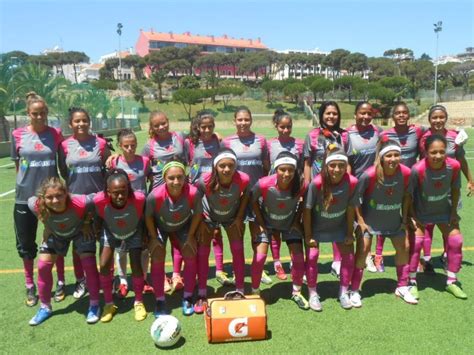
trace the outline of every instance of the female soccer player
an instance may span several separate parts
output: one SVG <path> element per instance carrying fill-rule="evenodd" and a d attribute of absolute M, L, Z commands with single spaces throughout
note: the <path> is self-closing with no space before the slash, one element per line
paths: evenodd
<path fill-rule="evenodd" d="M 73 195 L 69 194 L 65 183 L 57 177 L 51 177 L 43 182 L 38 191 L 37 197 L 29 197 L 28 206 L 31 211 L 45 226 L 45 238 L 40 248 L 40 255 L 38 263 L 38 283 L 41 306 L 36 315 L 28 323 L 33 326 L 41 324 L 52 315 L 51 298 L 51 290 L 53 285 L 52 268 L 58 256 L 66 256 L 71 241 L 80 256 L 80 260 L 86 275 L 86 281 L 90 297 L 90 304 L 86 319 L 89 324 L 96 323 L 99 319 L 100 310 L 99 305 L 99 277 L 96 264 L 95 253 L 96 248 L 95 241 L 95 236 L 89 228 L 91 221 L 91 213 L 93 209 L 92 198 L 84 195 Z"/>
<path fill-rule="evenodd" d="M 26 109 L 30 120 L 27 126 L 13 130 L 11 140 L 11 157 L 16 166 L 15 204 L 13 213 L 16 239 L 16 245 L 18 253 L 23 262 L 26 290 L 26 305 L 32 307 L 36 305 L 38 301 L 34 279 L 34 260 L 37 254 L 36 235 L 38 220 L 28 207 L 28 198 L 34 196 L 39 186 L 46 178 L 58 176 L 56 162 L 59 145 L 63 138 L 60 131 L 48 126 L 47 120 L 48 112 L 48 107 L 44 99 L 33 92 L 26 94 Z M 59 280 L 64 282 L 64 273 L 61 274 Z"/>
<path fill-rule="evenodd" d="M 419 154 L 419 140 L 426 130 L 424 127 L 409 124 L 410 112 L 407 104 L 403 102 L 399 102 L 392 108 L 392 118 L 394 126 L 382 132 L 381 136 L 386 137 L 398 143 L 401 148 L 401 152 L 400 163 L 411 169 L 411 168 L 417 161 Z M 382 255 L 385 238 L 382 236 L 377 236 L 376 247 L 376 254 L 374 260 L 375 268 L 376 266 L 378 272 L 384 272 L 384 264 Z"/>
<path fill-rule="evenodd" d="M 427 137 L 424 143 L 425 158 L 421 160 L 412 168 L 411 177 L 411 191 L 414 201 L 410 212 L 415 223 L 415 233 L 410 260 L 410 281 L 413 286 L 412 293 L 418 299 L 418 292 L 416 282 L 416 271 L 419 261 L 421 248 L 426 226 L 430 224 L 437 225 L 446 241 L 447 261 L 447 283 L 446 290 L 458 298 L 466 300 L 467 296 L 457 283 L 457 274 L 461 267 L 463 238 L 459 228 L 459 217 L 457 213 L 457 208 L 460 196 L 460 176 L 461 164 L 456 160 L 448 157 L 448 142 L 445 137 L 435 134 Z"/>
<path fill-rule="evenodd" d="M 62 142 L 59 148 L 58 164 L 61 175 L 66 181 L 69 191 L 74 194 L 82 194 L 86 195 L 102 191 L 104 187 L 105 163 L 110 154 L 105 140 L 95 135 L 90 132 L 91 122 L 89 115 L 85 109 L 74 107 L 69 109 L 69 124 L 73 134 Z M 73 249 L 73 255 L 74 271 L 76 279 L 75 290 L 73 296 L 80 299 L 85 293 L 85 284 L 84 273 L 78 256 Z"/>
<path fill-rule="evenodd" d="M 164 165 L 175 157 L 177 157 L 181 160 L 185 160 L 184 151 L 184 135 L 180 132 L 170 131 L 169 120 L 165 113 L 160 111 L 152 111 L 149 117 L 149 139 L 143 148 L 142 155 L 149 158 L 151 162 L 153 179 L 152 190 L 165 183 L 162 172 Z M 165 278 L 165 287 L 167 291 L 172 290 L 176 291 L 183 289 L 183 280 L 181 276 L 181 270 L 183 258 L 180 252 L 179 242 L 171 237 L 173 266 L 172 289 Z"/>
<path fill-rule="evenodd" d="M 281 234 L 283 239 L 287 244 L 290 252 L 292 263 L 292 281 L 293 285 L 292 300 L 302 309 L 309 309 L 308 302 L 301 293 L 301 288 L 305 271 L 304 267 L 303 236 L 301 223 L 302 199 L 305 191 L 304 184 L 297 169 L 297 157 L 291 153 L 286 151 L 279 153 L 274 163 L 275 174 L 259 179 L 257 183 L 252 189 L 252 205 L 257 222 L 261 232 L 252 239 L 254 246 L 254 255 L 251 267 L 252 285 L 252 294 L 260 294 L 259 287 L 270 241 L 275 232 Z"/>
<path fill-rule="evenodd" d="M 322 311 L 322 306 L 317 291 L 317 283 L 318 269 L 317 265 L 319 254 L 319 244 L 324 242 L 337 243 L 338 247 L 342 254 L 340 280 L 339 300 L 342 308 L 347 309 L 352 308 L 349 289 L 354 267 L 353 236 L 355 209 L 357 202 L 357 196 L 355 190 L 358 179 L 348 173 L 348 158 L 344 151 L 335 144 L 331 144 L 327 148 L 323 161 L 322 170 L 309 185 L 305 201 L 303 216 L 306 247 L 306 274 L 310 300 L 310 308 L 316 311 Z"/>
<path fill-rule="evenodd" d="M 145 195 L 141 192 L 133 191 L 127 173 L 121 169 L 113 169 L 108 171 L 105 179 L 106 185 L 104 191 L 95 195 L 93 200 L 97 215 L 102 219 L 100 267 L 100 282 L 104 297 L 105 305 L 100 322 L 110 322 L 117 311 L 117 307 L 113 304 L 113 276 L 111 270 L 113 263 L 114 249 L 124 244 L 130 255 L 133 288 L 135 295 L 134 309 L 136 321 L 143 321 L 147 315 L 143 300 L 144 277 L 141 265 L 142 245 L 144 241 L 143 215 L 145 203 Z"/>
<path fill-rule="evenodd" d="M 213 160 L 216 156 L 220 148 L 220 138 L 214 133 L 215 123 L 214 116 L 209 112 L 203 111 L 196 116 L 191 123 L 190 132 L 184 143 L 185 158 L 190 169 L 190 182 L 195 185 L 203 173 L 211 173 L 213 164 Z M 219 283 L 223 285 L 232 285 L 233 281 L 229 279 L 226 272 L 224 272 L 223 253 L 223 241 L 220 227 L 214 229 L 213 248 L 215 258 L 216 272 L 216 278 Z"/>
<path fill-rule="evenodd" d="M 272 119 L 274 127 L 275 127 L 278 133 L 278 137 L 272 138 L 267 141 L 271 170 L 270 174 L 275 173 L 274 163 L 279 153 L 283 151 L 289 151 L 297 157 L 297 167 L 300 173 L 303 171 L 302 154 L 304 141 L 301 139 L 292 137 L 292 118 L 290 114 L 280 109 L 275 111 Z M 271 243 L 271 249 L 275 273 L 278 279 L 282 280 L 286 280 L 287 276 L 280 261 L 281 236 L 277 233 L 272 236 Z"/>
<path fill-rule="evenodd" d="M 447 141 L 447 148 L 446 152 L 447 156 L 458 161 L 461 165 L 461 169 L 467 180 L 468 195 L 471 195 L 474 191 L 474 184 L 471 172 L 465 156 L 465 152 L 463 147 L 464 141 L 458 142 L 459 131 L 448 129 L 446 128 L 448 117 L 447 109 L 441 105 L 435 105 L 430 108 L 428 116 L 430 127 L 420 139 L 420 146 L 421 156 L 425 157 L 424 144 L 425 140 L 430 136 L 434 134 L 442 135 Z M 429 270 L 427 271 L 433 271 L 433 268 L 429 261 L 431 257 L 431 247 L 433 236 L 434 225 L 427 225 L 425 228 L 425 237 L 423 242 L 424 260 L 423 266 Z M 445 245 L 445 251 L 441 259 L 445 259 L 446 253 L 446 242 Z"/>
<path fill-rule="evenodd" d="M 196 282 L 196 271 L 197 267 L 196 256 L 197 248 L 196 231 L 202 218 L 202 200 L 197 188 L 189 184 L 185 172 L 185 166 L 180 162 L 173 160 L 163 166 L 162 173 L 166 183 L 151 191 L 147 198 L 146 209 L 146 224 L 150 239 L 148 247 L 151 257 L 151 276 L 156 299 L 155 317 L 167 313 L 164 294 L 164 282 L 165 272 L 164 267 L 166 242 L 169 237 L 177 238 L 184 260 L 184 290 L 182 306 L 183 314 L 187 316 L 194 314 L 192 298 L 193 292 Z"/>
<path fill-rule="evenodd" d="M 348 156 L 352 174 L 359 179 L 364 171 L 374 164 L 376 147 L 379 137 L 382 132 L 381 128 L 372 124 L 373 114 L 373 109 L 371 104 L 365 101 L 361 101 L 356 105 L 354 119 L 355 117 L 355 124 L 348 128 L 345 138 L 345 150 Z M 367 270 L 371 272 L 377 272 L 371 253 L 369 253 L 366 260 Z"/>
<path fill-rule="evenodd" d="M 351 302 L 354 307 L 362 307 L 360 288 L 367 255 L 371 251 L 372 236 L 380 236 L 386 238 L 390 238 L 395 249 L 395 261 L 398 282 L 395 294 L 409 304 L 418 304 L 417 300 L 412 295 L 408 286 L 409 260 L 409 251 L 406 227 L 410 197 L 408 192 L 409 188 L 410 169 L 400 163 L 402 150 L 398 142 L 391 140 L 386 136 L 382 136 L 377 146 L 375 164 L 362 174 L 357 185 L 357 192 L 359 199 L 359 205 L 356 209 L 358 226 L 356 230 L 357 241 L 356 254 L 356 262 L 351 284 Z"/>
<path fill-rule="evenodd" d="M 200 225 L 200 234 L 198 244 L 198 299 L 194 307 L 195 313 L 202 313 L 207 299 L 207 279 L 209 268 L 210 242 L 213 238 L 215 228 L 224 227 L 229 238 L 233 266 L 237 291 L 244 292 L 244 271 L 245 265 L 243 239 L 244 226 L 243 222 L 248 199 L 248 190 L 249 178 L 247 174 L 236 170 L 237 158 L 233 151 L 223 147 L 214 159 L 212 172 L 202 174 L 197 186 L 203 197 L 203 220 Z"/>
<path fill-rule="evenodd" d="M 250 110 L 246 107 L 242 106 L 237 109 L 234 114 L 234 123 L 237 131 L 236 134 L 230 136 L 223 139 L 222 144 L 225 147 L 233 150 L 237 157 L 237 169 L 249 175 L 250 180 L 249 185 L 254 186 L 260 178 L 268 174 L 270 167 L 266 140 L 263 135 L 256 134 L 251 130 L 252 120 L 252 116 Z M 245 222 L 249 221 L 249 227 L 252 238 L 254 240 L 259 232 L 259 228 L 255 221 L 255 216 L 250 204 L 246 212 Z M 272 283 L 272 280 L 262 270 L 262 281 L 266 284 Z"/>
<path fill-rule="evenodd" d="M 149 158 L 136 154 L 137 143 L 137 139 L 134 132 L 130 129 L 125 128 L 120 130 L 117 135 L 117 142 L 122 154 L 115 157 L 109 162 L 112 169 L 123 169 L 127 174 L 134 191 L 139 191 L 146 195 L 147 191 L 147 183 L 151 178 L 151 168 Z M 128 251 L 122 247 L 126 244 L 122 242 L 122 246 L 115 249 L 115 259 L 120 283 L 117 290 L 117 295 L 121 298 L 125 298 L 128 292 L 127 271 L 127 255 Z M 145 282 L 144 293 L 154 293 L 152 287 L 148 285 L 146 279 L 148 270 L 149 258 L 149 252 L 145 247 L 142 251 L 142 268 L 144 275 Z"/>
<path fill-rule="evenodd" d="M 304 163 L 304 175 L 305 181 L 308 185 L 316 175 L 320 173 L 323 160 L 326 149 L 329 144 L 335 144 L 343 148 L 344 144 L 343 139 L 346 133 L 345 130 L 340 127 L 341 119 L 340 109 L 337 103 L 333 101 L 324 101 L 318 109 L 320 127 L 315 128 L 309 132 L 305 139 L 303 151 Z M 333 242 L 333 261 L 331 267 L 331 273 L 339 278 L 341 265 L 341 255 L 337 244 Z"/>

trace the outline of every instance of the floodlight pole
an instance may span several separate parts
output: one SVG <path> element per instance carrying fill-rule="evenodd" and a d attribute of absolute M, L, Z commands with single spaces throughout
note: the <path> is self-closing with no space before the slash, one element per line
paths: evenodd
<path fill-rule="evenodd" d="M 436 35 L 436 43 L 435 64 L 435 68 L 434 89 L 434 98 L 433 103 L 436 104 L 437 102 L 437 91 L 438 71 L 438 61 L 439 63 L 438 57 L 439 37 L 439 32 L 443 31 L 442 30 L 442 21 L 438 21 L 438 22 L 434 24 L 434 31 Z"/>
<path fill-rule="evenodd" d="M 121 118 L 124 119 L 124 105 L 122 89 L 122 72 L 121 51 L 121 37 L 123 25 L 119 22 L 117 25 L 117 33 L 119 37 L 118 39 L 119 41 L 119 49 L 118 53 L 119 65 L 118 75 L 119 83 L 120 96 L 121 112 Z"/>

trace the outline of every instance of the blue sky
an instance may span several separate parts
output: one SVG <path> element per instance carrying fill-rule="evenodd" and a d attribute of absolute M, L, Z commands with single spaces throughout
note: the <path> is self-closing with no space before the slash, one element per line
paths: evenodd
<path fill-rule="evenodd" d="M 361 52 L 371 56 L 381 56 L 385 50 L 400 47 L 413 49 L 417 57 L 425 52 L 434 57 L 435 49 L 435 36 L 432 23 L 443 20 L 443 30 L 440 34 L 440 55 L 462 53 L 466 47 L 474 46 L 474 0 L 359 0 L 306 1 L 300 0 L 264 0 L 258 1 L 238 0 L 175 1 L 149 0 L 98 0 L 94 1 L 58 0 L 25 1 L 21 0 L 0 0 L 0 53 L 17 49 L 32 54 L 38 54 L 44 49 L 60 45 L 66 50 L 77 50 L 87 53 L 93 62 L 97 62 L 100 56 L 118 49 L 117 22 L 123 23 L 122 48 L 134 47 L 141 28 L 148 31 L 151 27 L 156 31 L 181 33 L 186 31 L 203 35 L 219 35 L 226 34 L 238 38 L 260 38 L 271 49 L 311 49 L 318 48 L 324 51 L 340 48 Z"/>

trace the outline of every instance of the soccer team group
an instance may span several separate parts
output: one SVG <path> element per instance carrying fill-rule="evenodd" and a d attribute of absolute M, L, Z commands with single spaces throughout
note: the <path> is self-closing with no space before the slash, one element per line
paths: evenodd
<path fill-rule="evenodd" d="M 26 305 L 41 305 L 29 325 L 39 325 L 52 315 L 51 299 L 61 301 L 65 298 L 64 259 L 71 243 L 76 281 L 74 297 L 79 298 L 88 290 L 90 303 L 86 318 L 87 323 L 110 322 L 118 310 L 113 300 L 115 269 L 121 280 L 115 287 L 116 296 L 125 297 L 128 291 L 126 264 L 129 256 L 136 321 L 144 320 L 147 316 L 142 293 L 155 293 L 154 317 L 168 313 L 165 292 L 183 289 L 182 312 L 188 316 L 205 310 L 211 245 L 214 249 L 217 281 L 244 293 L 245 270 L 244 243 L 251 243 L 253 251 L 251 270 L 251 294 L 259 294 L 260 283 L 272 282 L 264 270 L 268 249 L 272 252 L 276 277 L 288 279 L 279 258 L 281 241 L 286 242 L 291 258 L 292 299 L 300 309 L 323 310 L 317 290 L 319 243 L 331 243 L 333 250 L 332 272 L 340 279 L 339 302 L 344 310 L 362 306 L 360 290 L 363 272 L 367 265 L 383 272 L 383 241 L 389 237 L 394 247 L 397 282 L 395 294 L 409 304 L 418 304 L 416 274 L 420 267 L 431 271 L 430 252 L 434 226 L 438 226 L 443 236 L 445 253 L 446 291 L 460 299 L 467 298 L 456 277 L 461 268 L 463 239 L 459 226 L 461 172 L 467 177 L 469 193 L 474 190 L 474 184 L 464 153 L 465 133 L 447 129 L 448 114 L 444 106 L 436 105 L 429 110 L 429 127 L 409 125 L 410 112 L 405 102 L 396 104 L 392 112 L 394 127 L 384 131 L 372 123 L 373 109 L 369 102 L 358 102 L 354 113 L 355 123 L 347 129 L 340 128 L 341 115 L 337 102 L 325 101 L 319 108 L 319 127 L 311 130 L 304 140 L 292 137 L 292 118 L 288 113 L 277 110 L 272 119 L 279 136 L 270 140 L 251 131 L 252 115 L 247 107 L 238 108 L 234 114 L 235 134 L 224 138 L 216 134 L 214 117 L 206 111 L 194 117 L 188 136 L 172 130 L 166 113 L 155 111 L 149 117 L 149 138 L 140 155 L 136 154 L 138 140 L 132 130 L 123 129 L 116 136 L 120 154 L 112 154 L 107 141 L 91 132 L 89 114 L 81 108 L 70 108 L 69 124 L 74 134 L 65 140 L 59 130 L 47 125 L 48 107 L 44 99 L 34 93 L 28 93 L 26 103 L 29 124 L 12 132 L 12 156 L 17 168 L 14 220 L 18 254 L 23 259 L 26 288 Z M 226 231 L 232 256 L 233 277 L 228 277 L 223 268 L 222 228 Z M 38 221 L 45 225 L 38 259 L 38 298 L 34 277 L 34 263 L 38 250 L 36 239 Z M 166 246 L 168 238 L 172 247 L 173 275 L 170 280 L 165 273 Z M 372 237 L 377 241 L 375 267 L 371 254 Z M 56 264 L 57 280 L 54 297 L 52 268 Z M 247 221 L 252 241 L 243 240 Z M 301 292 L 304 280 L 308 289 L 307 297 Z M 100 308 L 100 289 L 103 293 L 104 307 Z"/>

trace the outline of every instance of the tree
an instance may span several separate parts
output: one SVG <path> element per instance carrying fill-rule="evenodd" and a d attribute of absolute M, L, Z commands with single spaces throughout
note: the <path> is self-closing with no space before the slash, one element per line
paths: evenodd
<path fill-rule="evenodd" d="M 333 79 L 334 79 L 339 76 L 339 74 L 342 68 L 342 64 L 346 56 L 347 57 L 350 53 L 350 52 L 344 49 L 336 49 L 332 51 L 331 50 L 330 54 L 325 57 L 323 62 L 324 64 L 332 69 L 332 73 Z"/>
<path fill-rule="evenodd" d="M 399 62 L 405 60 L 413 60 L 414 58 L 414 54 L 412 50 L 407 48 L 398 48 L 394 49 L 386 50 L 383 54 L 384 57 L 387 57 L 392 59 L 397 62 Z"/>
<path fill-rule="evenodd" d="M 225 85 L 216 89 L 216 94 L 222 97 L 222 101 L 224 105 L 224 109 L 228 108 L 229 101 L 235 96 L 241 96 L 244 92 L 245 91 L 243 87 L 239 86 L 229 85 Z"/>
<path fill-rule="evenodd" d="M 363 79 L 359 77 L 344 76 L 339 78 L 334 81 L 334 86 L 340 90 L 345 91 L 347 91 L 348 95 L 348 99 L 350 103 L 352 100 L 352 95 L 353 91 L 361 91 L 361 87 L 366 83 Z"/>
<path fill-rule="evenodd" d="M 16 51 L 12 51 L 0 54 L 0 62 L 4 63 L 7 62 L 11 61 L 11 58 L 17 58 L 16 61 L 19 64 L 24 64 L 28 61 L 29 55 L 26 53 L 22 51 L 14 50 Z"/>
<path fill-rule="evenodd" d="M 331 91 L 333 87 L 333 85 L 332 81 L 323 77 L 315 77 L 309 86 L 309 90 L 313 93 L 313 97 L 316 102 L 319 93 L 321 100 L 324 100 L 324 94 Z"/>
<path fill-rule="evenodd" d="M 203 91 L 199 89 L 177 89 L 173 94 L 173 100 L 178 103 L 182 104 L 184 109 L 188 115 L 188 119 L 191 120 L 192 118 L 192 105 L 198 104 L 203 97 Z"/>
<path fill-rule="evenodd" d="M 467 91 L 469 87 L 469 81 L 471 76 L 474 75 L 474 61 L 468 61 L 470 62 L 461 63 L 457 65 L 456 65 L 452 68 L 452 72 L 460 77 L 462 82 L 462 85 L 465 89 Z"/>
<path fill-rule="evenodd" d="M 196 77 L 192 76 L 185 76 L 179 80 L 182 88 L 189 89 L 196 89 L 200 88 L 200 84 L 198 79 Z"/>
<path fill-rule="evenodd" d="M 395 92 L 393 90 L 384 87 L 379 84 L 375 83 L 370 83 L 367 88 L 368 96 L 369 99 L 374 99 L 379 100 L 384 104 L 389 105 L 392 103 L 396 96 Z"/>
<path fill-rule="evenodd" d="M 356 53 L 351 53 L 344 57 L 342 60 L 341 64 L 341 68 L 347 70 L 353 77 L 356 72 L 364 73 L 362 72 L 368 69 L 368 59 L 366 55 L 361 53 L 355 52 Z"/>
<path fill-rule="evenodd" d="M 162 68 L 172 73 L 173 78 L 176 80 L 176 85 L 178 89 L 179 87 L 179 74 L 189 68 L 190 64 L 187 60 L 181 59 L 177 59 L 166 62 Z"/>
<path fill-rule="evenodd" d="M 72 64 L 73 66 L 75 81 L 75 83 L 78 83 L 77 76 L 77 69 L 76 65 L 82 63 L 88 63 L 90 59 L 89 58 L 84 52 L 73 51 L 69 51 L 64 53 L 63 52 L 64 59 L 64 63 L 67 64 Z"/>
<path fill-rule="evenodd" d="M 190 75 L 194 75 L 194 65 L 201 54 L 201 48 L 197 46 L 189 46 L 179 49 L 178 56 L 180 59 L 184 59 L 185 60 L 189 63 L 188 74 Z"/>
<path fill-rule="evenodd" d="M 402 97 L 407 97 L 412 91 L 413 87 L 409 79 L 405 77 L 397 76 L 392 77 L 388 77 L 384 78 L 377 82 L 382 86 L 386 88 L 392 89 L 394 92 L 396 97 L 399 101 L 402 100 Z"/>
<path fill-rule="evenodd" d="M 127 56 L 122 59 L 122 64 L 130 68 L 133 68 L 134 73 L 137 80 L 141 80 L 144 78 L 143 69 L 145 68 L 146 64 L 144 58 L 141 57 L 137 55 L 131 55 Z"/>
<path fill-rule="evenodd" d="M 241 60 L 239 69 L 240 73 L 247 75 L 254 75 L 257 81 L 261 72 L 265 72 L 268 65 L 268 61 L 264 54 L 257 52 L 252 52 L 254 53 L 249 53 L 245 55 L 245 57 Z"/>
<path fill-rule="evenodd" d="M 432 62 L 425 60 L 418 60 L 410 62 L 404 62 L 400 64 L 401 74 L 409 79 L 412 83 L 415 92 L 421 89 L 430 89 L 433 87 L 434 77 L 434 67 Z"/>
<path fill-rule="evenodd" d="M 291 97 L 293 102 L 296 104 L 298 103 L 298 99 L 300 94 L 304 93 L 307 89 L 305 85 L 300 82 L 296 82 L 298 83 L 291 83 L 287 85 L 283 88 L 283 91 L 285 95 Z"/>
<path fill-rule="evenodd" d="M 165 81 L 167 77 L 167 73 L 164 69 L 161 69 L 154 71 L 151 76 L 151 80 L 157 85 L 158 95 L 158 101 L 161 102 L 163 101 L 162 88 Z"/>
<path fill-rule="evenodd" d="M 145 94 L 145 91 L 142 85 L 137 81 L 132 81 L 131 84 L 131 91 L 135 101 L 141 103 L 142 107 L 145 107 L 145 102 L 144 98 Z"/>
<path fill-rule="evenodd" d="M 279 81 L 271 80 L 264 80 L 261 85 L 261 87 L 265 92 L 267 96 L 267 102 L 269 102 L 273 101 L 273 93 L 282 89 L 283 87 L 283 82 Z"/>
<path fill-rule="evenodd" d="M 384 77 L 394 76 L 397 75 L 398 71 L 397 65 L 392 60 L 388 58 L 378 57 L 372 57 L 368 59 L 368 69 L 370 70 L 369 79 L 371 81 L 378 80 Z"/>
<path fill-rule="evenodd" d="M 423 60 L 427 60 L 431 61 L 432 59 L 428 54 L 424 53 L 420 56 L 420 58 L 418 59 Z"/>

